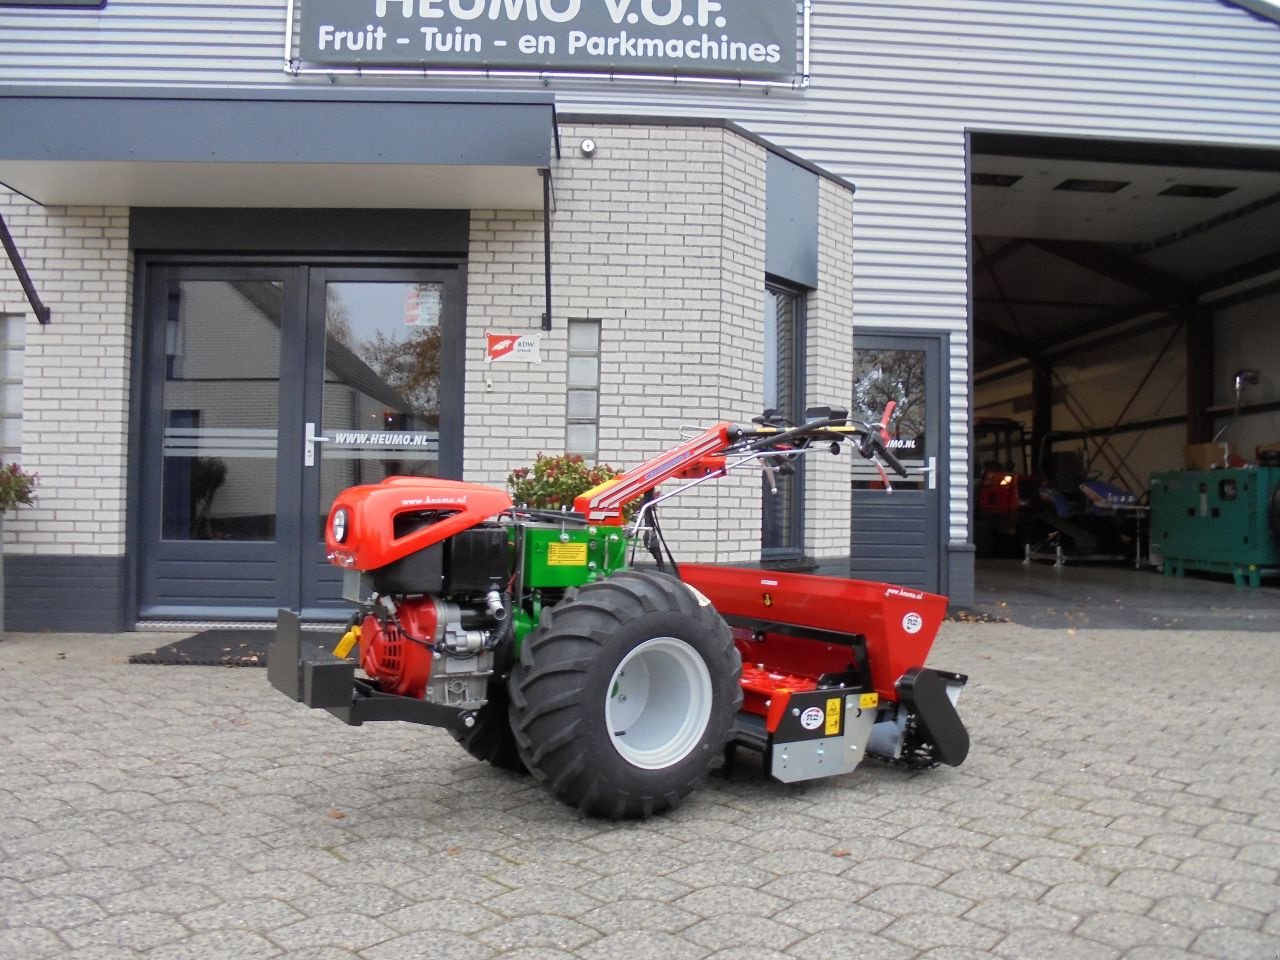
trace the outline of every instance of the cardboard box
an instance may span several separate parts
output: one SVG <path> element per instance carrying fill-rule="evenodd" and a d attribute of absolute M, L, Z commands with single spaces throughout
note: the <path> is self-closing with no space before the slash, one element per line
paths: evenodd
<path fill-rule="evenodd" d="M 1185 447 L 1185 464 L 1187 469 L 1196 470 L 1205 470 L 1229 467 L 1229 459 L 1234 452 L 1232 445 L 1226 442 L 1210 443 L 1191 444 Z"/>

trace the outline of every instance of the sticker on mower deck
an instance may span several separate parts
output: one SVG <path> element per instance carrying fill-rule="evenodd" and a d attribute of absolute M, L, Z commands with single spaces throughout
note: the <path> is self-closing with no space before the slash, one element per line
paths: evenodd
<path fill-rule="evenodd" d="M 588 547 L 586 543 L 550 543 L 548 547 L 548 554 L 547 565 L 552 566 L 581 566 L 587 564 Z"/>
<path fill-rule="evenodd" d="M 917 612 L 909 612 L 902 618 L 902 627 L 905 632 L 913 635 L 919 632 L 923 626 L 923 618 Z"/>
<path fill-rule="evenodd" d="M 820 707 L 812 706 L 805 709 L 802 713 L 799 719 L 802 727 L 806 730 L 811 731 L 815 730 L 822 726 L 825 718 L 825 713 Z"/>
<path fill-rule="evenodd" d="M 829 736 L 836 736 L 840 734 L 843 698 L 830 698 L 826 701 L 825 724 L 825 734 Z"/>

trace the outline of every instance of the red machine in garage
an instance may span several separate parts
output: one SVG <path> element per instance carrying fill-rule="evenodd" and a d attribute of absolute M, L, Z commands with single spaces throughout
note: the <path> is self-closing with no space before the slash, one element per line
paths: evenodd
<path fill-rule="evenodd" d="M 350 628 L 332 650 L 305 648 L 296 615 L 282 611 L 269 661 L 269 678 L 278 691 L 354 725 L 373 720 L 402 720 L 443 726 L 473 755 L 502 767 L 533 773 L 560 799 L 596 816 L 642 817 L 674 806 L 739 746 L 763 753 L 763 772 L 787 783 L 850 772 L 867 756 L 914 768 L 963 762 L 969 738 L 953 706 L 967 678 L 924 667 L 947 604 L 945 598 L 888 584 L 675 562 L 663 538 L 657 510 L 666 500 L 735 469 L 787 470 L 802 456 L 853 447 L 863 456 L 905 473 L 885 445 L 892 403 L 879 424 L 851 420 L 844 409 L 814 408 L 798 426 L 766 415 L 743 427 L 723 422 L 577 498 L 573 513 L 548 513 L 513 505 L 505 492 L 477 484 L 402 476 L 347 490 L 335 498 L 325 531 L 330 560 L 347 571 L 347 594 L 357 606 Z M 653 564 L 637 570 L 636 559 L 647 554 Z"/>

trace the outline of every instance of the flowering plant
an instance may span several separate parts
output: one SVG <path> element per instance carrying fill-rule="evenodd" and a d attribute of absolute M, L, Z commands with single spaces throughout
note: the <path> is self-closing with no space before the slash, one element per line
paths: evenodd
<path fill-rule="evenodd" d="M 39 482 L 38 475 L 26 472 L 16 463 L 0 465 L 0 512 L 6 511 L 20 505 L 31 505 L 34 500 L 34 492 Z"/>
<path fill-rule="evenodd" d="M 574 454 L 546 455 L 538 453 L 532 466 L 514 469 L 506 480 L 515 504 L 539 509 L 572 510 L 574 499 L 580 494 L 618 475 L 619 471 L 605 464 L 588 465 L 582 456 Z"/>

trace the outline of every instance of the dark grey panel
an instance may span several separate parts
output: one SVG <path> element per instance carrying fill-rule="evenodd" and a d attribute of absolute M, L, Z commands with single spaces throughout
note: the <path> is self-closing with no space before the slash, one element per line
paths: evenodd
<path fill-rule="evenodd" d="M 200 252 L 358 253 L 466 255 L 469 233 L 469 211 L 323 209 L 199 208 L 133 208 L 130 213 L 130 243 L 134 250 Z"/>
<path fill-rule="evenodd" d="M 953 606 L 971 606 L 975 601 L 975 550 L 972 544 L 950 544 L 947 549 L 947 579 L 946 590 Z"/>
<path fill-rule="evenodd" d="M 17 160 L 260 163 L 313 163 L 549 166 L 555 107 L 548 103 L 496 102 L 480 103 L 300 99 L 296 97 L 265 97 L 261 99 L 60 95 L 12 95 L 0 95 L 0 129 L 21 133 L 0 139 L 0 159 Z"/>
<path fill-rule="evenodd" d="M 5 628 L 14 631 L 118 632 L 133 628 L 126 620 L 124 606 L 126 557 L 95 557 L 11 555 L 4 558 Z"/>
<path fill-rule="evenodd" d="M 778 278 L 810 288 L 818 286 L 818 178 L 814 173 L 770 151 L 766 157 L 766 272 Z"/>

